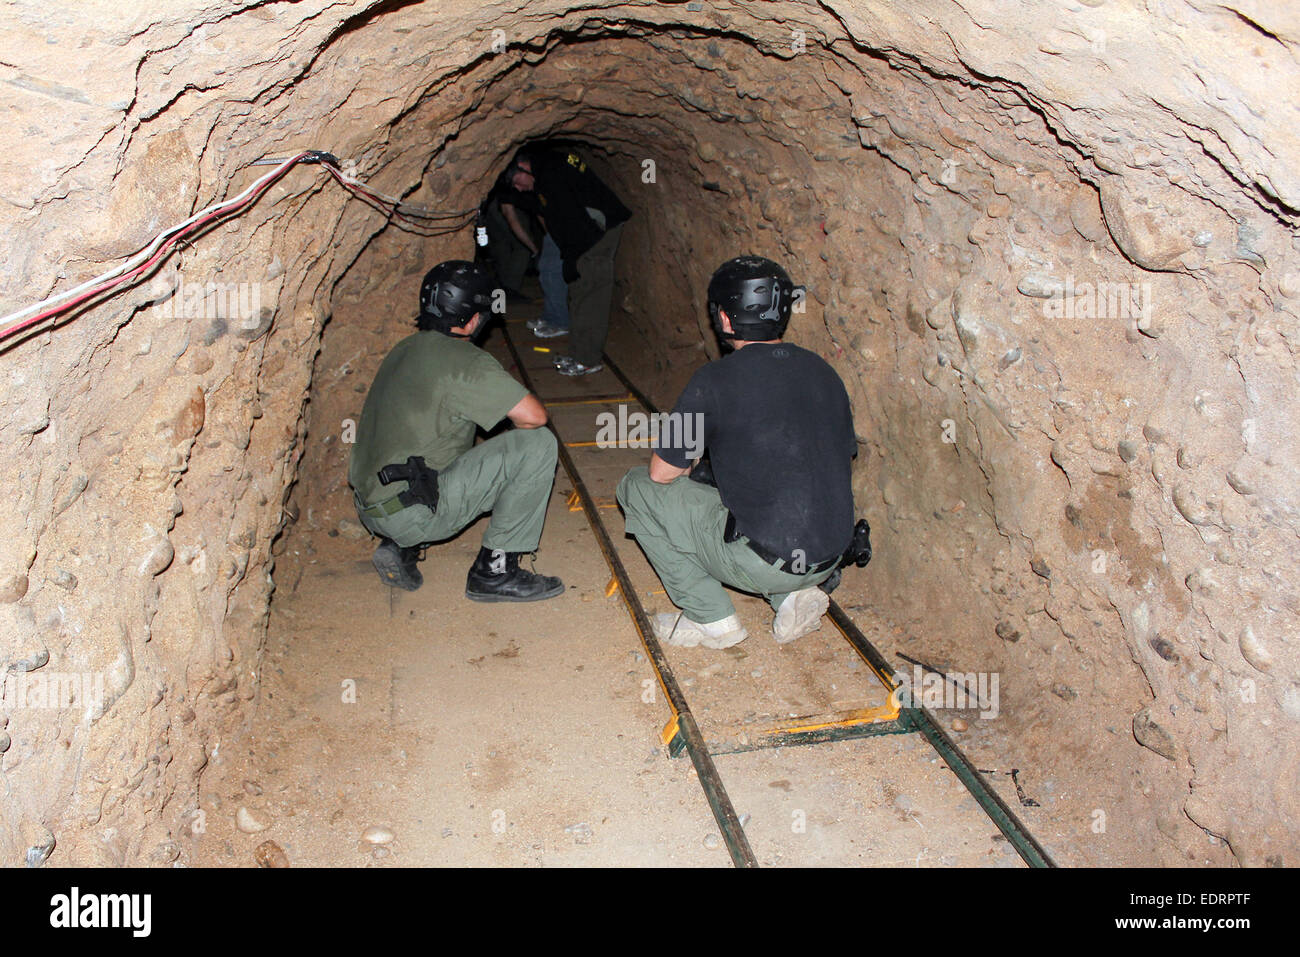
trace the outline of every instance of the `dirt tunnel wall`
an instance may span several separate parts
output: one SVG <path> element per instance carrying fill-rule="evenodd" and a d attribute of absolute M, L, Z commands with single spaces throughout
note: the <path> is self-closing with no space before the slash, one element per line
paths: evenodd
<path fill-rule="evenodd" d="M 1295 863 L 1300 667 L 1296 650 L 1296 211 L 1300 206 L 1295 105 L 1275 93 L 1295 83 L 1300 20 L 1265 6 L 1161 2 L 1141 6 L 1089 3 L 630 4 L 569 10 L 561 3 L 243 3 L 217 14 L 200 2 L 133 8 L 108 25 L 75 7 L 7 6 L 0 67 L 13 144 L 0 159 L 4 314 L 96 274 L 201 206 L 242 189 L 261 171 L 249 162 L 310 147 L 332 151 L 378 188 L 440 210 L 474 207 L 516 144 L 546 134 L 576 138 L 636 215 L 623 234 L 611 348 L 663 402 L 711 353 L 701 294 L 715 264 L 744 250 L 778 258 L 810 292 L 791 338 L 829 358 L 849 385 L 861 444 L 854 492 L 876 531 L 876 561 L 837 598 L 894 624 L 917 655 L 963 671 L 999 671 L 1006 747 L 1059 765 L 1080 827 L 1068 863 Z M 470 253 L 470 231 L 425 239 L 396 229 L 309 166 L 294 169 L 251 210 L 172 255 L 150 280 L 6 349 L 0 465 L 12 494 L 0 512 L 0 638 L 7 689 L 48 676 L 93 675 L 76 706 L 0 708 L 0 858 L 7 863 L 174 863 L 188 856 L 200 774 L 214 754 L 233 745 L 254 704 L 270 594 L 297 561 L 287 544 L 351 517 L 341 433 L 389 345 L 407 332 L 420 276 L 433 262 Z M 243 294 L 220 302 L 194 291 L 210 283 Z"/>

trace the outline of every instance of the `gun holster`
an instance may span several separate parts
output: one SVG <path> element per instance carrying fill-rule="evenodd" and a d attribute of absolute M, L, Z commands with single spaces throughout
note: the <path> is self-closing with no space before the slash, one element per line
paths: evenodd
<path fill-rule="evenodd" d="M 399 480 L 408 482 L 408 488 L 397 496 L 400 503 L 407 507 L 418 504 L 425 505 L 435 512 L 439 501 L 438 480 L 438 472 L 426 466 L 423 457 L 413 456 L 408 458 L 405 464 L 388 464 L 377 472 L 379 481 L 385 486 Z"/>
<path fill-rule="evenodd" d="M 829 577 L 818 586 L 824 592 L 829 595 L 840 585 L 842 577 L 842 569 L 851 565 L 863 567 L 868 564 L 872 556 L 872 550 L 870 542 L 870 527 L 866 519 L 860 519 L 855 525 L 851 542 L 842 555 L 837 566 Z"/>
<path fill-rule="evenodd" d="M 860 519 L 855 525 L 852 539 L 841 559 L 840 567 L 846 567 L 851 564 L 860 567 L 865 567 L 872 558 L 872 549 L 870 541 L 870 526 L 866 519 Z"/>
<path fill-rule="evenodd" d="M 705 455 L 698 460 L 690 472 L 688 477 L 692 480 L 708 486 L 717 487 L 716 479 L 714 475 L 709 457 Z"/>

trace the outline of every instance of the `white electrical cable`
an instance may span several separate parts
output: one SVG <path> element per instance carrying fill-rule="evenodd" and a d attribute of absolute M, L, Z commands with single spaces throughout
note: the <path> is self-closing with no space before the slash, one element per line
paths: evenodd
<path fill-rule="evenodd" d="M 114 290 L 122 283 L 145 274 L 170 253 L 169 247 L 181 240 L 188 231 L 220 220 L 226 213 L 248 206 L 259 198 L 264 188 L 284 174 L 291 166 L 304 161 L 320 163 L 345 188 L 376 206 L 389 216 L 405 221 L 417 235 L 441 235 L 464 229 L 466 217 L 477 213 L 475 208 L 450 213 L 406 204 L 399 199 L 371 190 L 350 172 L 344 172 L 332 154 L 316 150 L 305 150 L 285 159 L 262 158 L 248 165 L 275 165 L 273 170 L 256 180 L 237 196 L 205 207 L 178 224 L 158 234 L 150 244 L 114 268 L 77 286 L 0 318 L 0 343 L 23 332 L 38 323 L 95 297 Z M 412 222 L 412 217 L 429 220 L 461 221 L 455 225 L 438 226 Z"/>
<path fill-rule="evenodd" d="M 209 206 L 197 212 L 182 222 L 160 233 L 151 244 L 118 266 L 74 288 L 48 298 L 9 315 L 0 318 L 0 327 L 6 327 L 13 322 L 19 322 L 131 270 L 149 259 L 162 243 L 171 235 L 186 228 L 205 217 L 241 203 L 268 181 L 278 177 L 289 167 L 301 161 L 309 152 L 305 151 L 288 159 L 269 173 L 255 181 L 236 197 Z"/>

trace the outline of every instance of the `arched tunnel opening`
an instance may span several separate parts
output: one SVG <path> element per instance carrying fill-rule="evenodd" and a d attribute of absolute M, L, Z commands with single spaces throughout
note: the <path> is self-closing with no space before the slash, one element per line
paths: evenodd
<path fill-rule="evenodd" d="M 310 863 L 717 862 L 699 789 L 657 746 L 662 715 L 640 699 L 648 672 L 580 513 L 564 518 L 562 473 L 538 561 L 553 555 L 571 590 L 545 610 L 467 609 L 458 587 L 478 542 L 473 534 L 428 552 L 423 603 L 379 588 L 347 485 L 349 437 L 380 361 L 411 330 L 421 277 L 437 261 L 474 257 L 474 211 L 520 144 L 547 139 L 571 142 L 632 211 L 618 252 L 608 354 L 663 407 L 717 350 L 703 296 L 714 267 L 742 252 L 771 257 L 808 289 L 788 339 L 828 360 L 849 390 L 859 448 L 852 479 L 857 510 L 871 519 L 876 558 L 835 593 L 899 668 L 998 676 L 997 717 L 941 719 L 1018 806 L 1060 864 L 1295 864 L 1300 705 L 1296 580 L 1297 144 L 1295 14 L 1258 5 L 1030 3 L 1014 18 L 997 3 L 515 3 L 247 3 L 219 15 L 193 2 L 103 25 L 78 8 L 7 6 L 3 96 L 15 142 L 0 161 L 7 260 L 0 311 L 8 317 L 105 272 L 199 209 L 236 195 L 267 170 L 255 161 L 327 150 L 357 183 L 446 217 L 412 229 L 305 162 L 290 170 L 246 210 L 208 226 L 131 282 L 3 340 L 3 470 L 13 493 L 0 513 L 0 626 L 7 691 L 0 721 L 0 858 L 11 865 L 246 864 L 266 836 Z M 988 834 L 923 833 L 948 807 L 888 776 L 917 757 L 902 740 L 870 740 L 763 755 L 748 800 L 789 833 L 793 805 L 812 823 L 766 857 L 817 863 L 1016 863 Z M 797 644 L 784 652 L 795 683 L 836 666 L 797 658 Z M 893 824 L 858 842 L 854 813 L 879 814 Z M 396 830 L 398 842 L 356 843 L 366 826 Z M 393 661 L 424 649 L 425 666 L 403 672 Z M 807 703 L 787 688 L 770 692 L 792 711 Z M 717 678 L 704 667 L 690 678 L 701 695 Z"/>

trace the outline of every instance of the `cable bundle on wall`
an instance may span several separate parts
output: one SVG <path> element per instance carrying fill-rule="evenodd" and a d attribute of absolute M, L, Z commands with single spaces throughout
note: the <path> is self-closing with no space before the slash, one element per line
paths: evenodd
<path fill-rule="evenodd" d="M 341 168 L 337 158 L 325 151 L 305 150 L 285 159 L 258 160 L 253 165 L 275 165 L 275 169 L 261 177 L 234 198 L 208 206 L 159 234 L 151 243 L 116 267 L 73 288 L 0 318 L 0 342 L 10 339 L 47 319 L 61 315 L 94 298 L 127 287 L 149 272 L 183 241 L 217 220 L 240 213 L 252 206 L 271 185 L 300 163 L 318 163 L 341 185 L 392 220 L 399 227 L 427 236 L 441 235 L 457 231 L 466 225 L 478 209 L 444 212 L 409 204 L 369 188 Z"/>

